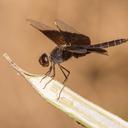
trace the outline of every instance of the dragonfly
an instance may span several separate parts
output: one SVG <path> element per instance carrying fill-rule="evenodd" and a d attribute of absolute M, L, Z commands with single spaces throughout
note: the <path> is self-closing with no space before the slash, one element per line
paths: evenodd
<path fill-rule="evenodd" d="M 45 53 L 42 54 L 39 58 L 39 63 L 44 67 L 49 67 L 49 69 L 45 74 L 45 75 L 41 80 L 41 81 L 48 76 L 52 75 L 51 76 L 51 79 L 47 82 L 43 88 L 45 88 L 47 84 L 53 80 L 56 74 L 55 70 L 55 66 L 58 65 L 59 68 L 62 73 L 63 73 L 64 77 L 63 84 L 66 82 L 70 74 L 70 71 L 61 64 L 73 57 L 76 58 L 82 57 L 92 53 L 97 53 L 103 55 L 108 55 L 108 53 L 106 49 L 107 48 L 122 44 L 122 43 L 126 43 L 128 41 L 127 37 L 126 39 L 124 38 L 114 40 L 106 42 L 102 42 L 97 44 L 92 44 L 91 41 L 90 37 L 80 33 L 77 31 L 72 27 L 60 20 L 55 20 L 54 23 L 55 27 L 56 25 L 56 29 L 55 29 L 44 24 L 40 22 L 30 19 L 28 19 L 29 22 L 31 26 L 32 26 L 38 30 L 51 40 L 56 44 L 55 48 L 50 52 L 50 56 Z M 65 84 L 60 90 L 58 100 L 60 97 L 60 95 L 65 86 Z"/>

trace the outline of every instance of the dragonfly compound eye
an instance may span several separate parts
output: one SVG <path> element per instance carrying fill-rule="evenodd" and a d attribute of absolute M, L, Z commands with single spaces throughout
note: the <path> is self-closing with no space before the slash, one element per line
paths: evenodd
<path fill-rule="evenodd" d="M 48 67 L 49 65 L 49 59 L 47 55 L 47 53 L 46 55 L 45 53 L 41 55 L 39 59 L 39 63 L 44 67 Z"/>

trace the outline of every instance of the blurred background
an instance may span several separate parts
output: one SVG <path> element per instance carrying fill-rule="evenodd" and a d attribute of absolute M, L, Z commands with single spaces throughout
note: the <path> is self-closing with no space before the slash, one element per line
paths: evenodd
<path fill-rule="evenodd" d="M 81 33 L 89 36 L 93 44 L 108 41 L 115 39 L 128 37 L 128 0 L 37 0 L 24 0 L 20 1 L 14 0 L 1 0 L 0 5 L 0 73 L 0 128 L 43 128 L 41 127 L 49 128 L 67 128 L 71 127 L 76 128 L 81 127 L 73 120 L 49 104 L 39 96 L 23 78 L 16 75 L 16 74 L 2 56 L 3 52 L 7 52 L 12 59 L 20 66 L 24 69 L 32 73 L 41 74 L 45 73 L 48 69 L 40 66 L 38 62 L 39 56 L 44 52 L 50 53 L 55 44 L 29 25 L 29 23 L 25 20 L 28 18 L 33 19 L 54 27 L 53 22 L 56 18 L 62 20 L 72 26 Z M 72 72 L 66 85 L 84 97 L 128 121 L 128 43 L 108 49 L 109 53 L 109 56 L 105 56 L 97 54 L 91 54 L 85 57 L 78 59 L 73 58 L 62 65 L 66 67 Z M 56 80 L 63 81 L 63 76 L 59 70 L 56 76 Z"/>

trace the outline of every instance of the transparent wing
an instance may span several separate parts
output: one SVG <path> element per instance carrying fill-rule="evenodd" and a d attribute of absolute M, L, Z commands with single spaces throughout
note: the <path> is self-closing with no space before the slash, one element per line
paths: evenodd
<path fill-rule="evenodd" d="M 76 33 L 81 34 L 71 26 L 58 19 L 57 18 L 54 22 L 55 25 L 57 26 L 63 31 L 74 33 Z"/>
<path fill-rule="evenodd" d="M 30 26 L 31 25 L 37 29 L 42 30 L 53 30 L 53 28 L 46 25 L 37 21 L 31 19 L 27 19 L 28 22 L 30 22 Z"/>
<path fill-rule="evenodd" d="M 26 20 L 30 22 L 30 26 L 31 25 L 35 28 L 41 32 L 55 43 L 58 45 L 62 45 L 66 43 L 63 42 L 65 42 L 64 38 L 60 32 L 59 31 L 52 28 L 46 25 L 34 20 L 28 19 Z"/>
<path fill-rule="evenodd" d="M 91 41 L 89 37 L 85 35 L 81 34 L 72 27 L 63 22 L 64 21 L 59 20 L 55 20 L 54 24 L 55 24 L 58 29 L 64 37 L 64 39 L 66 43 L 66 44 L 75 45 L 90 45 L 91 43 Z"/>

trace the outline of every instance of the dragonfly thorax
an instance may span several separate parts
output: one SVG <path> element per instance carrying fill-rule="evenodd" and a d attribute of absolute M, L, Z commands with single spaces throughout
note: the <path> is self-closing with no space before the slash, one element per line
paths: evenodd
<path fill-rule="evenodd" d="M 51 60 L 55 63 L 61 63 L 67 60 L 72 57 L 72 53 L 64 50 L 60 48 L 57 47 L 53 49 L 51 53 Z"/>

